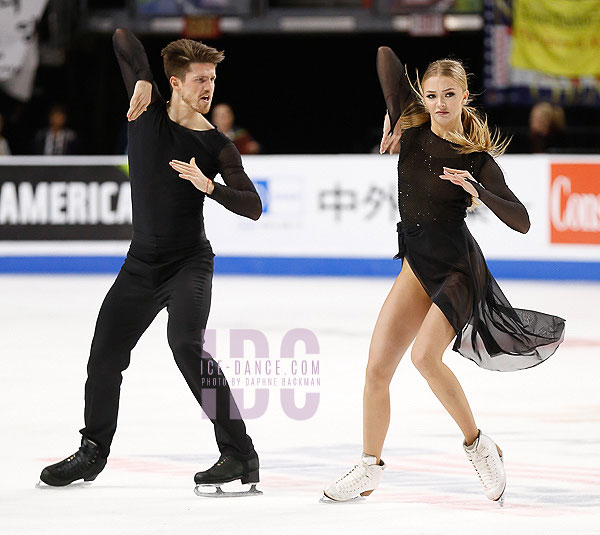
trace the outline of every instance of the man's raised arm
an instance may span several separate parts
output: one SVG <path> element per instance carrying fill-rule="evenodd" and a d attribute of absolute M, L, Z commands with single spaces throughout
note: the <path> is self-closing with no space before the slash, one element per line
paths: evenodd
<path fill-rule="evenodd" d="M 113 45 L 128 95 L 131 101 L 129 110 L 127 115 L 129 120 L 135 120 L 145 109 L 150 103 L 161 97 L 153 77 L 144 47 L 131 31 L 124 29 L 117 29 L 113 34 Z"/>

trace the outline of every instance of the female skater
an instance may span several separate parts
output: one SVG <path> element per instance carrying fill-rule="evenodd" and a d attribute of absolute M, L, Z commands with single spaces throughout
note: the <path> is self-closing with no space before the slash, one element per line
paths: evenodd
<path fill-rule="evenodd" d="M 506 485 L 501 449 L 478 429 L 464 393 L 456 377 L 442 361 L 444 351 L 454 338 L 453 349 L 486 369 L 504 371 L 523 369 L 537 365 L 554 353 L 563 338 L 564 319 L 536 312 L 512 308 L 488 270 L 481 251 L 464 223 L 467 209 L 477 197 L 512 229 L 526 234 L 530 225 L 526 209 L 506 185 L 501 170 L 492 158 L 503 152 L 507 143 L 491 135 L 486 122 L 470 107 L 466 73 L 462 65 L 455 60 L 439 60 L 430 64 L 416 90 L 407 79 L 403 65 L 389 47 L 380 47 L 377 58 L 377 68 L 387 107 L 380 153 L 400 151 L 398 170 L 398 197 L 401 221 L 398 225 L 399 252 L 395 257 L 403 259 L 402 268 L 380 312 L 372 337 L 366 374 L 363 407 L 363 454 L 358 465 L 324 490 L 326 496 L 339 502 L 371 494 L 378 486 L 385 466 L 381 454 L 390 418 L 389 385 L 399 361 L 413 340 L 412 361 L 464 435 L 464 450 L 478 473 L 487 498 L 501 501 Z"/>

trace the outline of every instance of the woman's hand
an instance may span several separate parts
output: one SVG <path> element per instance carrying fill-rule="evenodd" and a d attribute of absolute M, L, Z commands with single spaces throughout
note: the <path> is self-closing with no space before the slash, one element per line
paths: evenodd
<path fill-rule="evenodd" d="M 386 111 L 384 120 L 383 133 L 379 151 L 382 154 L 389 150 L 389 154 L 396 154 L 400 152 L 400 148 L 401 130 L 399 126 L 400 121 L 397 122 L 393 132 L 390 132 L 391 125 L 389 115 Z"/>
<path fill-rule="evenodd" d="M 460 170 L 444 167 L 443 166 L 444 174 L 439 176 L 440 178 L 451 181 L 452 183 L 457 185 L 461 187 L 474 198 L 478 198 L 479 194 L 473 185 L 466 180 L 469 179 L 475 181 L 471 174 L 465 170 Z"/>
<path fill-rule="evenodd" d="M 135 120 L 145 111 L 151 102 L 152 88 L 152 83 L 144 80 L 138 80 L 135 85 L 133 94 L 130 102 L 130 106 L 127 114 L 127 118 L 130 122 Z"/>
<path fill-rule="evenodd" d="M 208 195 L 212 194 L 214 187 L 213 181 L 206 177 L 198 167 L 195 162 L 195 157 L 192 157 L 189 163 L 176 160 L 170 160 L 169 165 L 179 173 L 179 177 L 188 180 L 199 190 Z"/>

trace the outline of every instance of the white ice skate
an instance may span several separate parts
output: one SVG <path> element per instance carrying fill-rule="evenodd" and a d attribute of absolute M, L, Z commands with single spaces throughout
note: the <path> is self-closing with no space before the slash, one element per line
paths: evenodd
<path fill-rule="evenodd" d="M 498 446 L 486 435 L 479 431 L 478 437 L 472 445 L 468 447 L 463 443 L 464 448 L 467 456 L 473 465 L 479 477 L 484 489 L 484 492 L 489 499 L 494 501 L 498 501 L 502 507 L 504 500 L 504 493 L 506 485 L 506 478 L 503 463 L 503 457 L 502 452 Z"/>
<path fill-rule="evenodd" d="M 361 497 L 370 495 L 378 486 L 381 480 L 383 471 L 386 467 L 385 463 L 381 460 L 378 466 L 376 456 L 367 455 L 363 453 L 361 457 L 361 461 L 345 475 L 329 486 L 323 491 L 325 496 L 331 500 L 343 502 L 357 499 Z"/>

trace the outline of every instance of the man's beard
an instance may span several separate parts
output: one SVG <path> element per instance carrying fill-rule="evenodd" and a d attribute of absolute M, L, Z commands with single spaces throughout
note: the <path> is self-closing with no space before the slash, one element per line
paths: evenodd
<path fill-rule="evenodd" d="M 187 95 L 183 93 L 182 99 L 189 107 L 198 113 L 203 114 L 209 111 L 210 103 L 207 103 L 198 99 L 195 100 Z"/>

